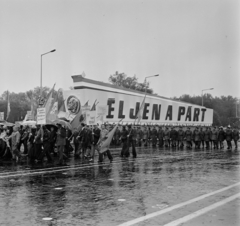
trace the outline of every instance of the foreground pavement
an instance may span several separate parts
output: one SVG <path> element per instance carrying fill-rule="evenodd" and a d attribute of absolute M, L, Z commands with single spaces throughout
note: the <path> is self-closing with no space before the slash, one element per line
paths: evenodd
<path fill-rule="evenodd" d="M 240 207 L 239 197 L 240 193 L 239 170 L 240 163 L 239 158 L 239 151 L 213 150 L 170 150 L 166 149 L 138 148 L 138 157 L 125 159 L 119 157 L 119 150 L 114 150 L 114 160 L 111 164 L 106 157 L 104 164 L 82 162 L 72 158 L 68 161 L 69 166 L 62 167 L 50 165 L 36 165 L 32 166 L 25 162 L 17 165 L 11 162 L 0 162 L 0 225 L 99 225 L 108 226 L 120 225 L 124 226 L 131 225 L 163 225 L 167 226 L 180 225 L 194 226 L 199 225 L 240 225 L 239 213 Z"/>

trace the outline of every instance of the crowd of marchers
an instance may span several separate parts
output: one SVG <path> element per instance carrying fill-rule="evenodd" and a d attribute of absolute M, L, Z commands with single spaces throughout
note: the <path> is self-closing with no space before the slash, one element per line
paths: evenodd
<path fill-rule="evenodd" d="M 116 126 L 113 124 L 91 125 L 91 126 L 81 123 L 77 129 L 71 130 L 63 125 L 59 124 L 55 125 L 17 126 L 10 127 L 4 126 L 0 126 L 0 160 L 5 159 L 12 159 L 17 162 L 26 157 L 31 163 L 44 162 L 46 158 L 48 162 L 54 162 L 54 159 L 58 159 L 57 165 L 65 165 L 67 160 L 72 154 L 77 158 L 91 162 L 94 161 L 96 150 L 98 153 L 98 160 L 101 164 L 107 156 L 111 163 L 113 159 L 110 149 L 114 147 L 121 147 L 120 157 L 129 157 L 132 149 L 132 157 L 137 157 L 136 147 L 143 147 L 177 148 L 181 149 L 185 148 L 189 149 L 193 148 L 198 149 L 204 148 L 209 149 L 223 149 L 225 141 L 228 150 L 238 149 L 239 131 L 237 128 L 231 128 L 229 125 L 227 128 L 219 127 L 186 127 L 180 126 L 176 127 L 172 126 L 145 125 L 141 126 L 131 125 L 119 125 L 112 138 L 110 148 L 103 153 L 100 152 L 101 145 L 108 136 L 109 132 Z"/>

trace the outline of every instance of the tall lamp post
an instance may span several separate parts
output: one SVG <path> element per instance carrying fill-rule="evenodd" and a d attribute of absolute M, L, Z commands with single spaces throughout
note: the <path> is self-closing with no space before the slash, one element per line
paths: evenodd
<path fill-rule="evenodd" d="M 147 78 L 156 77 L 158 77 L 160 75 L 158 74 L 154 75 L 145 77 L 144 83 L 146 84 L 147 80 Z M 145 94 L 146 96 L 147 87 L 146 85 L 145 90 Z"/>
<path fill-rule="evenodd" d="M 45 55 L 56 51 L 56 49 L 54 49 L 50 51 L 45 53 L 41 54 L 41 66 L 40 71 L 41 69 L 40 74 L 40 98 L 42 94 L 42 57 Z"/>
<path fill-rule="evenodd" d="M 203 91 L 209 90 L 213 90 L 215 88 L 209 88 L 207 89 L 203 89 L 202 92 L 202 107 L 203 105 Z"/>

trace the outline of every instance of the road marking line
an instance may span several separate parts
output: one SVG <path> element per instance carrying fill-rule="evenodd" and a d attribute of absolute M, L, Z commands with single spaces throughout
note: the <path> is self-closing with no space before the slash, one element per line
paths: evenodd
<path fill-rule="evenodd" d="M 234 187 L 240 185 L 240 182 L 234 184 L 223 188 L 209 193 L 195 198 L 182 203 L 180 203 L 178 204 L 165 209 L 152 213 L 145 216 L 140 217 L 130 221 L 124 223 L 119 225 L 120 226 L 130 226 L 146 220 L 163 214 L 171 211 L 175 209 L 177 209 L 187 205 L 198 201 L 203 199 L 221 192 L 225 191 Z"/>
<path fill-rule="evenodd" d="M 192 219 L 202 215 L 216 208 L 226 204 L 240 197 L 240 193 L 239 193 L 225 199 L 213 204 L 209 206 L 199 210 L 195 212 L 178 219 L 169 223 L 164 225 L 165 226 L 176 226 L 180 224 L 188 221 Z"/>

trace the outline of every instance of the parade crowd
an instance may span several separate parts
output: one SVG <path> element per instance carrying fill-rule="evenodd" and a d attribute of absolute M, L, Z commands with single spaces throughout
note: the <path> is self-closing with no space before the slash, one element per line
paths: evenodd
<path fill-rule="evenodd" d="M 5 126 L 0 126 L 0 160 L 12 159 L 18 162 L 25 157 L 29 159 L 32 163 L 43 162 L 46 156 L 48 162 L 53 162 L 54 157 L 58 157 L 58 165 L 64 165 L 71 153 L 74 153 L 74 157 L 89 161 L 90 162 L 94 161 L 95 152 L 98 151 L 98 161 L 103 163 L 105 156 L 112 162 L 113 158 L 109 148 L 101 154 L 101 144 L 107 137 L 109 132 L 115 125 L 106 124 L 89 126 L 82 123 L 77 129 L 72 130 L 61 124 L 52 125 L 20 126 L 9 127 Z M 137 157 L 136 147 L 153 147 L 177 148 L 182 149 L 185 147 L 188 149 L 196 148 L 194 149 L 223 149 L 226 140 L 228 150 L 238 149 L 239 131 L 237 128 L 231 128 L 229 125 L 227 128 L 219 127 L 186 127 L 180 126 L 176 127 L 172 126 L 168 127 L 164 126 L 152 125 L 137 126 L 133 125 L 119 125 L 115 132 L 111 142 L 111 147 L 121 147 L 120 157 L 129 157 L 131 148 L 133 157 Z"/>

